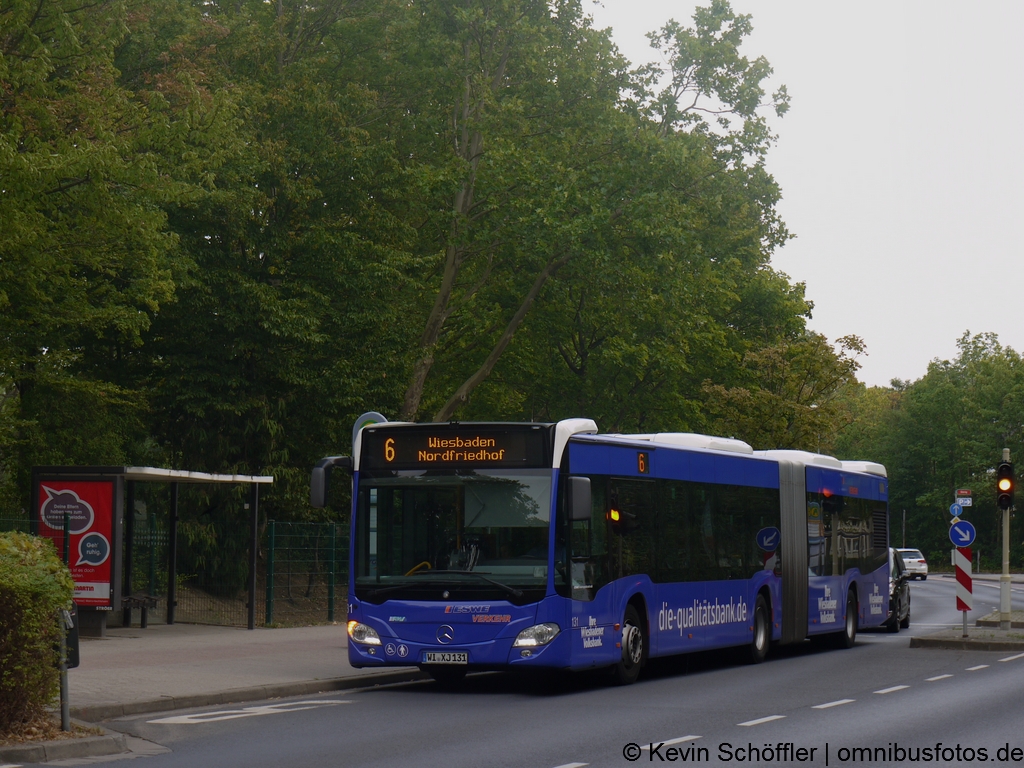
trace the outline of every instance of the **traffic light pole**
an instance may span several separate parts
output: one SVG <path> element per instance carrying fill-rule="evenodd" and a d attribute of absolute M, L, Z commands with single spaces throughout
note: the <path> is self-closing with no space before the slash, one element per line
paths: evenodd
<path fill-rule="evenodd" d="M 1002 509 L 1002 571 L 1000 579 L 1000 628 L 1006 630 L 1011 629 L 1011 580 L 1009 566 L 1009 543 L 1010 509 Z M 1010 452 L 1008 448 L 1003 448 L 1003 462 L 1010 462 Z"/>

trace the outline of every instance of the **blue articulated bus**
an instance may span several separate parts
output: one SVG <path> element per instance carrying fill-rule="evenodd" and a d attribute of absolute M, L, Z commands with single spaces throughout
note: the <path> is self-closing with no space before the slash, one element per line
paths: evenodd
<path fill-rule="evenodd" d="M 831 457 L 797 451 L 756 451 L 739 440 L 684 433 L 601 435 L 591 419 L 571 419 L 554 423 L 372 423 L 356 431 L 352 456 L 323 459 L 312 472 L 312 503 L 324 505 L 330 469 L 348 468 L 353 480 L 348 597 L 348 654 L 353 667 L 419 666 L 441 682 L 453 683 L 472 670 L 608 668 L 615 682 L 632 683 L 648 658 L 743 645 L 754 663 L 763 661 L 771 643 L 795 643 L 814 637 L 842 647 L 853 646 L 858 627 L 876 627 L 889 620 L 887 479 L 884 466 L 870 462 L 841 462 Z"/>

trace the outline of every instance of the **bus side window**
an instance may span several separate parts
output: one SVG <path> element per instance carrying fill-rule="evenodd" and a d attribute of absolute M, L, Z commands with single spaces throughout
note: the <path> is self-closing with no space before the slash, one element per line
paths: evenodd
<path fill-rule="evenodd" d="M 653 580 L 660 583 L 679 582 L 697 580 L 703 577 L 693 566 L 691 552 L 692 529 L 691 512 L 689 502 L 689 490 L 686 483 L 677 481 L 658 481 L 657 507 L 658 511 L 657 561 L 658 567 L 657 571 L 651 574 Z"/>
<path fill-rule="evenodd" d="M 609 501 L 606 515 L 614 540 L 609 548 L 613 574 L 616 578 L 636 574 L 654 574 L 657 570 L 657 560 L 655 547 L 657 526 L 655 502 L 656 481 L 612 478 L 609 487 Z"/>

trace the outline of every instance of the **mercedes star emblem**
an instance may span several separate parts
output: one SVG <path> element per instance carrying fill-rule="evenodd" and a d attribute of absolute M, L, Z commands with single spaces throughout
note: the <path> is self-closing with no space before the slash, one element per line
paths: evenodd
<path fill-rule="evenodd" d="M 442 625 L 437 629 L 436 637 L 439 643 L 444 644 L 450 644 L 454 638 L 454 629 L 449 625 Z"/>

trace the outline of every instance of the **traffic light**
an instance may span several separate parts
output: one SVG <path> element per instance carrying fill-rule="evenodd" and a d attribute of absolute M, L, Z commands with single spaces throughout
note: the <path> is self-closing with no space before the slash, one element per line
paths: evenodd
<path fill-rule="evenodd" d="M 999 464 L 996 471 L 997 481 L 997 487 L 996 492 L 997 504 L 1000 509 L 1007 510 L 1013 506 L 1013 501 L 1015 481 L 1012 463 L 1004 461 Z"/>
<path fill-rule="evenodd" d="M 622 508 L 619 501 L 618 492 L 613 489 L 610 494 L 608 511 L 606 513 L 606 518 L 610 524 L 613 532 L 619 535 L 623 535 L 634 529 L 637 523 L 636 515 Z"/>

